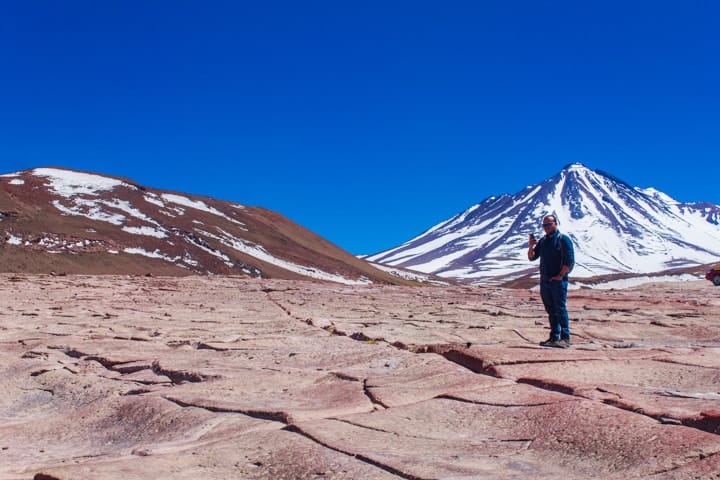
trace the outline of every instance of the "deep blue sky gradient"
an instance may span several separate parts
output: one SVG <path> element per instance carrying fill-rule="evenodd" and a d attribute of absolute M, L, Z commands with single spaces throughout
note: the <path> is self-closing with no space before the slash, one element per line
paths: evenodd
<path fill-rule="evenodd" d="M 125 176 L 148 186 L 200 194 L 273 209 L 356 254 L 373 253 L 399 244 L 491 195 L 513 193 L 556 174 L 565 165 L 577 161 L 612 174 L 637 187 L 653 186 L 680 200 L 720 203 L 720 63 L 720 3 L 712 1 L 392 1 L 140 1 L 12 0 L 3 2 L 0 29 L 0 174 L 40 166 L 60 166 Z"/>

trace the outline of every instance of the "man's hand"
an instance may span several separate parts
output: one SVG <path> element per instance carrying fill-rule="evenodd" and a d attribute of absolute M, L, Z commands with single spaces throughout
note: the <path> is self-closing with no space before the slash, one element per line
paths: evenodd
<path fill-rule="evenodd" d="M 533 260 L 535 254 L 534 249 L 537 243 L 537 241 L 534 235 L 530 234 L 528 242 L 528 250 L 527 254 L 528 260 Z"/>
<path fill-rule="evenodd" d="M 551 281 L 562 281 L 564 277 L 568 272 L 569 274 L 569 267 L 563 265 L 558 275 L 555 276 L 550 278 Z"/>

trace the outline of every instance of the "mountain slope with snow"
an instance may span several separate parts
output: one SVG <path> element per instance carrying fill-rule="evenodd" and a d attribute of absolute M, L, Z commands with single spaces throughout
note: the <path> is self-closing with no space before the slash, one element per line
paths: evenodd
<path fill-rule="evenodd" d="M 177 275 L 198 274 L 224 274 L 293 279 L 317 279 L 349 284 L 362 284 L 374 282 L 400 283 L 404 281 L 372 266 L 276 213 L 262 208 L 250 207 L 214 199 L 148 188 L 124 179 L 58 168 L 38 168 L 0 176 L 0 271 L 9 272 L 46 273 L 50 272 L 136 274 L 147 273 Z"/>
<path fill-rule="evenodd" d="M 560 230 L 571 237 L 575 245 L 576 265 L 572 277 L 581 278 L 618 273 L 640 274 L 711 263 L 720 259 L 720 206 L 707 203 L 682 203 L 654 189 L 635 188 L 612 176 L 576 163 L 567 166 L 556 175 L 536 185 L 530 186 L 515 194 L 489 198 L 399 246 L 367 257 L 370 261 L 434 274 L 442 277 L 476 281 L 491 279 L 511 280 L 535 273 L 538 264 L 529 262 L 526 257 L 528 235 L 533 232 L 539 239 L 543 234 L 540 225 L 543 216 L 553 214 L 557 217 Z"/>

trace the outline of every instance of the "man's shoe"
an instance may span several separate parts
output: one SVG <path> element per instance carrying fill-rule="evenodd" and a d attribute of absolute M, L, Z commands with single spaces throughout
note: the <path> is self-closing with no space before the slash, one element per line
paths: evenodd
<path fill-rule="evenodd" d="M 539 345 L 542 346 L 548 346 L 557 340 L 553 340 L 551 337 L 546 340 L 539 342 Z"/>
<path fill-rule="evenodd" d="M 558 339 L 560 340 L 553 340 L 544 344 L 543 346 L 547 347 L 558 348 L 569 348 L 570 345 L 568 340 L 562 340 Z"/>

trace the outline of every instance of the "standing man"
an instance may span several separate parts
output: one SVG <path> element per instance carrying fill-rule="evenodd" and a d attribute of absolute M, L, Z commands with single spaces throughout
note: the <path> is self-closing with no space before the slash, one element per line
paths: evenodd
<path fill-rule="evenodd" d="M 569 318 L 566 305 L 568 284 L 568 275 L 574 266 L 574 250 L 572 242 L 568 236 L 561 233 L 557 228 L 557 221 L 555 215 L 549 215 L 544 217 L 542 224 L 545 234 L 538 242 L 534 236 L 530 234 L 528 254 L 528 259 L 532 261 L 540 258 L 540 293 L 550 324 L 550 335 L 547 340 L 540 342 L 541 346 L 560 348 L 568 348 L 570 344 L 570 337 Z"/>

